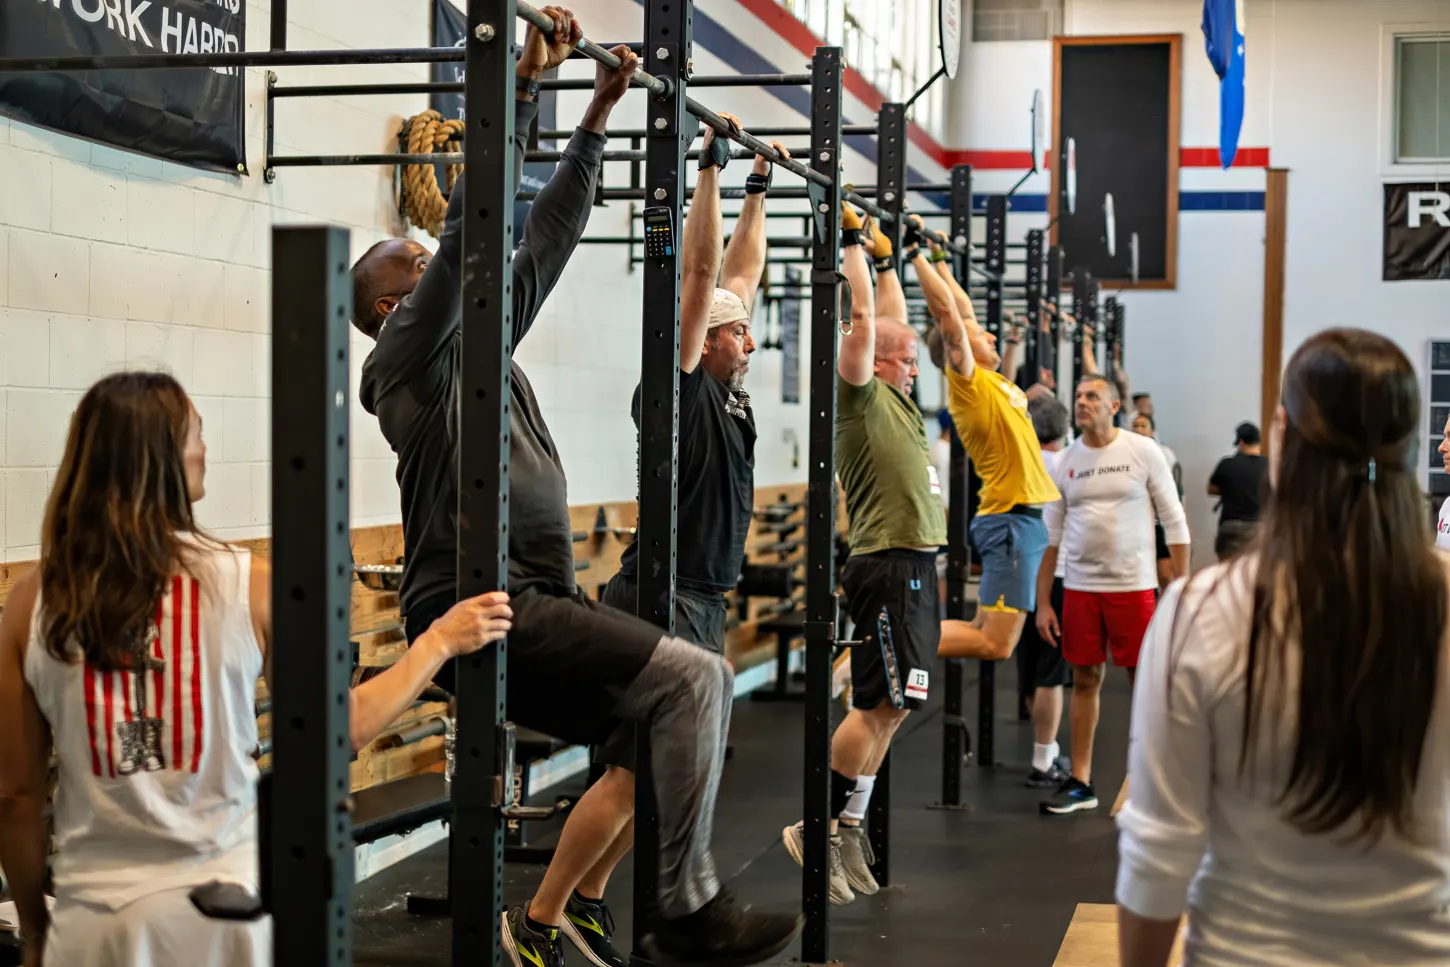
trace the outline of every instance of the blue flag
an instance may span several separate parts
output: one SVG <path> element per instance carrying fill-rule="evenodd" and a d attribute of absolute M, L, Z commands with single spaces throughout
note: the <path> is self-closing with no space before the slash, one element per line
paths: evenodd
<path fill-rule="evenodd" d="M 1231 166 L 1237 151 L 1244 111 L 1245 89 L 1244 63 L 1245 41 L 1239 7 L 1242 0 L 1205 0 L 1202 27 L 1205 37 L 1206 53 L 1213 68 L 1221 80 L 1220 99 L 1220 134 L 1219 145 L 1221 165 L 1225 169 Z"/>

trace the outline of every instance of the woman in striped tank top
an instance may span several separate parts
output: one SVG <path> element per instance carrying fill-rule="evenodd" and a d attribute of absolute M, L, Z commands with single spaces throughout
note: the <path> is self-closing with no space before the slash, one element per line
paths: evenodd
<path fill-rule="evenodd" d="M 271 962 L 270 922 L 238 923 L 205 919 L 188 901 L 192 887 L 218 880 L 257 888 L 256 679 L 270 671 L 270 572 L 265 562 L 205 535 L 195 524 L 192 504 L 204 496 L 205 450 L 200 417 L 175 379 L 156 373 L 121 373 L 98 382 L 79 403 L 44 517 L 41 563 L 14 587 L 0 622 L 0 855 L 18 908 L 28 967 L 45 963 L 67 967 L 260 967 Z M 446 660 L 502 638 L 511 614 L 504 594 L 464 601 L 427 632 L 434 639 L 352 693 L 353 747 L 365 745 L 412 703 Z M 59 767 L 54 810 L 54 910 L 49 912 L 43 892 L 48 856 L 44 815 L 52 748 Z"/>

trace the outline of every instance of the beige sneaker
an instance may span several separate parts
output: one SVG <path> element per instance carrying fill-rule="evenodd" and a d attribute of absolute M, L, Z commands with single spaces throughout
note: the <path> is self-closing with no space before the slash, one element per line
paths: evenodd
<path fill-rule="evenodd" d="M 875 859 L 866 829 L 860 826 L 851 827 L 843 823 L 839 826 L 840 850 L 840 860 L 844 874 L 851 888 L 857 893 L 863 895 L 875 895 L 879 890 L 879 886 L 870 869 Z"/>
<path fill-rule="evenodd" d="M 845 905 L 854 901 L 856 896 L 852 889 L 842 862 L 842 839 L 840 835 L 830 837 L 829 860 L 830 879 L 829 884 L 829 902 L 834 905 Z M 783 829 L 782 839 L 788 853 L 797 864 L 803 867 L 804 846 L 803 841 L 804 821 Z"/>

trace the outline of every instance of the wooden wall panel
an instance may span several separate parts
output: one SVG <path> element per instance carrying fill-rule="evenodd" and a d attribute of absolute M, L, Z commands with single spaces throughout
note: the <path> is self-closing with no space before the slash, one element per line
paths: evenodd
<path fill-rule="evenodd" d="M 591 597 L 596 598 L 615 573 L 637 522 L 637 505 L 631 501 L 571 507 L 571 518 L 575 531 L 587 535 L 574 545 L 575 559 L 588 565 L 576 573 L 576 582 Z M 443 738 L 434 736 L 406 746 L 390 747 L 387 733 L 448 712 L 446 703 L 424 703 L 403 713 L 379 739 L 360 751 L 351 768 L 352 791 L 415 774 L 443 768 Z M 396 594 L 372 591 L 355 580 L 352 584 L 351 638 L 358 643 L 361 666 L 388 666 L 406 650 Z M 739 669 L 775 659 L 774 637 L 757 639 L 758 613 L 774 601 L 753 599 L 743 622 L 727 631 L 727 655 Z M 359 565 L 398 563 L 404 552 L 400 525 L 354 529 L 352 539 L 354 558 Z M 780 541 L 774 533 L 763 529 L 759 519 L 753 521 L 747 544 L 747 559 L 762 562 L 794 561 L 803 558 L 804 543 L 783 554 L 763 551 L 761 547 Z M 779 503 L 800 503 L 801 529 L 790 537 L 804 536 L 805 484 L 759 487 L 756 492 L 756 508 Z M 35 565 L 33 561 L 0 565 L 0 609 L 14 584 Z M 262 558 L 270 557 L 269 538 L 236 542 Z M 271 714 L 264 713 L 258 717 L 259 734 L 264 739 L 270 736 Z M 258 701 L 268 698 L 265 681 L 257 682 Z M 845 530 L 844 504 L 838 510 L 841 531 Z M 602 511 L 605 530 L 595 530 Z M 264 755 L 258 763 L 265 768 L 270 758 Z M 734 595 L 730 594 L 732 616 L 735 612 Z"/>

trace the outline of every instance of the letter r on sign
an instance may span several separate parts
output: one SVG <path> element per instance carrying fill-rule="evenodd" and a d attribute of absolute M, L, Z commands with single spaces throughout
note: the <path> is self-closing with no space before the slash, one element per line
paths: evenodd
<path fill-rule="evenodd" d="M 1408 193 L 1408 227 L 1419 228 L 1425 216 L 1429 216 L 1441 227 L 1450 228 L 1450 193 L 1430 191 L 1414 191 Z"/>

